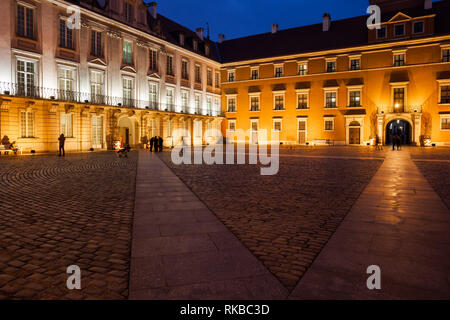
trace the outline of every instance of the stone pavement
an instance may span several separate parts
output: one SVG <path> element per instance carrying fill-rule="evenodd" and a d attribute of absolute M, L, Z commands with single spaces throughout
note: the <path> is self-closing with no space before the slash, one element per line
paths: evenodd
<path fill-rule="evenodd" d="M 146 152 L 140 152 L 137 178 L 130 278 L 130 299 L 138 300 L 145 299 L 282 299 L 287 297 L 288 292 L 270 273 L 235 237 L 162 161 L 156 155 Z"/>
<path fill-rule="evenodd" d="M 450 299 L 450 212 L 411 160 L 409 152 L 406 148 L 400 152 L 389 152 L 381 168 L 355 204 L 351 211 L 292 293 L 290 299 Z M 381 290 L 369 291 L 366 286 L 366 281 L 369 276 L 365 270 L 371 265 L 378 265 L 381 269 Z"/>

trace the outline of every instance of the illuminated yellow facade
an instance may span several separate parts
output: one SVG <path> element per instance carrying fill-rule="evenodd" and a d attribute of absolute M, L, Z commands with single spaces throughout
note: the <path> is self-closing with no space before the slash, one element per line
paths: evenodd
<path fill-rule="evenodd" d="M 265 56 L 259 52 L 254 53 L 255 59 L 248 58 L 251 54 L 240 60 L 238 53 L 234 61 L 222 63 L 222 104 L 225 108 L 227 121 L 222 130 L 239 129 L 257 131 L 266 130 L 269 136 L 274 130 L 279 131 L 280 141 L 288 145 L 314 145 L 323 144 L 346 145 L 368 145 L 378 136 L 379 142 L 390 143 L 393 127 L 399 127 L 405 142 L 420 146 L 429 138 L 438 146 L 450 145 L 450 101 L 448 97 L 450 80 L 450 34 L 436 34 L 435 26 L 438 20 L 437 14 L 445 16 L 444 7 L 435 8 L 439 13 L 423 7 L 423 1 L 419 15 L 411 16 L 400 11 L 382 20 L 381 31 L 366 29 L 366 16 L 357 21 L 350 20 L 331 22 L 329 15 L 325 15 L 323 25 L 312 26 L 311 29 L 324 28 L 315 33 L 336 31 L 333 36 L 340 36 L 344 39 L 353 37 L 355 24 L 366 30 L 365 43 L 327 50 L 327 43 L 319 44 L 320 50 L 276 56 Z M 241 40 L 249 46 L 276 44 L 276 37 L 286 38 L 288 33 L 301 33 L 303 29 L 278 31 L 276 24 L 272 33 Z M 223 44 L 226 49 L 239 47 L 239 42 L 232 40 Z M 250 134 L 247 141 L 255 140 L 255 134 Z M 302 41 L 302 38 L 292 38 L 291 41 Z M 304 41 L 317 41 L 312 38 Z"/>

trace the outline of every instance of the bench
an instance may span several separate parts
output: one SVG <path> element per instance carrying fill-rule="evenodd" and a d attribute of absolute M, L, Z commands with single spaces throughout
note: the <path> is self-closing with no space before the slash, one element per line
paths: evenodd
<path fill-rule="evenodd" d="M 312 146 L 329 146 L 334 145 L 334 141 L 322 139 L 323 140 L 313 140 L 311 143 Z"/>
<path fill-rule="evenodd" d="M 21 147 L 17 147 L 17 148 L 13 150 L 14 149 L 6 149 L 4 145 L 0 145 L 0 155 L 4 154 L 7 155 L 11 152 L 12 153 L 17 154 L 17 153 L 19 150 L 22 156 L 23 152 L 22 154 L 22 149 Z"/>

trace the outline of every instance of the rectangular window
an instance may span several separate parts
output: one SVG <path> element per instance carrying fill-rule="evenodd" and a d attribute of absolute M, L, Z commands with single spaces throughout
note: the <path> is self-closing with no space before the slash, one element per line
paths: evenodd
<path fill-rule="evenodd" d="M 260 100 L 259 96 L 251 96 L 250 99 L 250 111 L 256 112 L 260 111 Z"/>
<path fill-rule="evenodd" d="M 133 59 L 132 42 L 128 41 L 123 41 L 123 61 L 125 64 L 132 65 L 133 61 Z"/>
<path fill-rule="evenodd" d="M 92 143 L 93 147 L 100 148 L 102 148 L 103 142 L 103 120 L 101 116 L 93 116 L 92 119 Z"/>
<path fill-rule="evenodd" d="M 174 76 L 173 59 L 173 56 L 169 55 L 167 55 L 167 61 L 166 65 L 167 69 L 167 75 L 172 76 Z"/>
<path fill-rule="evenodd" d="M 34 10 L 19 4 L 17 6 L 17 32 L 18 36 L 24 37 L 32 39 L 34 38 Z"/>
<path fill-rule="evenodd" d="M 255 80 L 259 78 L 259 70 L 257 69 L 252 69 L 251 72 L 251 80 Z"/>
<path fill-rule="evenodd" d="M 134 10 L 133 5 L 129 4 L 130 3 L 125 2 L 124 7 L 124 12 L 125 18 L 128 23 L 132 23 L 134 19 Z"/>
<path fill-rule="evenodd" d="M 150 49 L 149 54 L 149 65 L 150 71 L 154 72 L 158 72 L 158 51 L 153 49 Z"/>
<path fill-rule="evenodd" d="M 75 73 L 76 73 L 74 69 L 59 67 L 58 70 L 59 95 L 59 99 L 62 100 L 70 101 L 74 101 L 75 97 L 76 86 L 75 83 Z"/>
<path fill-rule="evenodd" d="M 440 87 L 441 95 L 440 103 L 443 104 L 450 104 L 450 85 L 445 85 Z"/>
<path fill-rule="evenodd" d="M 275 67 L 275 77 L 283 77 L 283 68 L 282 66 L 279 66 Z"/>
<path fill-rule="evenodd" d="M 236 120 L 228 120 L 228 130 L 232 132 L 236 131 Z"/>
<path fill-rule="evenodd" d="M 91 71 L 90 74 L 91 99 L 91 102 L 97 104 L 103 104 L 105 103 L 104 98 L 105 93 L 104 88 L 104 72 L 100 71 Z"/>
<path fill-rule="evenodd" d="M 17 60 L 17 76 L 18 94 L 20 95 L 32 97 L 37 94 L 36 85 L 35 87 L 36 74 L 35 70 L 36 68 L 34 62 L 27 61 L 21 60 Z"/>
<path fill-rule="evenodd" d="M 21 137 L 24 138 L 33 138 L 34 136 L 34 114 L 35 113 L 31 112 L 22 111 L 21 114 Z"/>
<path fill-rule="evenodd" d="M 63 48 L 73 49 L 74 48 L 73 43 L 73 30 L 67 27 L 66 20 L 60 19 L 59 41 L 59 46 Z"/>
<path fill-rule="evenodd" d="M 197 114 L 201 114 L 201 108 L 202 110 L 201 101 L 201 95 L 197 95 L 199 94 L 195 95 L 195 102 L 194 100 L 195 106 L 195 113 Z"/>
<path fill-rule="evenodd" d="M 227 101 L 227 105 L 228 111 L 229 113 L 233 113 L 236 112 L 236 98 L 234 97 L 230 98 L 228 98 Z"/>
<path fill-rule="evenodd" d="M 413 33 L 416 34 L 423 33 L 424 31 L 424 22 L 415 22 L 413 25 Z"/>
<path fill-rule="evenodd" d="M 172 111 L 174 109 L 175 99 L 175 90 L 172 88 L 166 88 L 166 106 L 168 110 L 168 111 Z"/>
<path fill-rule="evenodd" d="M 91 54 L 92 56 L 101 57 L 103 56 L 102 45 L 102 35 L 100 32 L 93 30 L 91 32 Z"/>
<path fill-rule="evenodd" d="M 403 24 L 398 24 L 400 25 L 395 25 L 394 28 L 394 34 L 396 37 L 401 36 L 403 36 L 405 33 L 405 25 Z"/>
<path fill-rule="evenodd" d="M 235 80 L 235 72 L 233 71 L 229 71 L 228 74 L 228 82 L 234 82 Z"/>
<path fill-rule="evenodd" d="M 450 118 L 441 118 L 441 130 L 450 130 Z"/>
<path fill-rule="evenodd" d="M 123 105 L 126 106 L 133 106 L 133 79 L 127 78 L 123 78 Z"/>
<path fill-rule="evenodd" d="M 221 110 L 220 99 L 216 98 L 214 101 L 214 114 L 215 116 L 219 116 L 221 112 Z"/>
<path fill-rule="evenodd" d="M 213 84 L 213 80 L 212 71 L 211 69 L 207 69 L 207 84 L 208 86 L 212 86 Z"/>
<path fill-rule="evenodd" d="M 299 75 L 307 75 L 307 65 L 306 63 L 303 63 L 299 64 L 298 76 Z"/>
<path fill-rule="evenodd" d="M 336 62 L 334 61 L 328 61 L 327 64 L 327 72 L 336 72 Z"/>
<path fill-rule="evenodd" d="M 273 131 L 280 132 L 282 131 L 282 120 L 280 119 L 274 119 L 273 122 Z"/>
<path fill-rule="evenodd" d="M 189 74 L 188 61 L 186 60 L 182 60 L 181 69 L 181 73 L 182 79 L 187 80 L 189 80 Z"/>
<path fill-rule="evenodd" d="M 216 88 L 220 88 L 220 72 L 216 72 L 215 77 L 215 86 Z"/>
<path fill-rule="evenodd" d="M 351 59 L 350 66 L 350 70 L 360 70 L 360 59 Z"/>
<path fill-rule="evenodd" d="M 201 67 L 200 65 L 196 65 L 195 68 L 195 79 L 196 83 L 201 83 Z"/>
<path fill-rule="evenodd" d="M 208 96 L 206 99 L 206 104 L 207 108 L 206 112 L 207 110 L 207 115 L 212 115 L 212 98 Z"/>
<path fill-rule="evenodd" d="M 149 85 L 149 101 L 150 105 L 149 107 L 154 110 L 157 110 L 159 102 L 158 83 L 152 82 L 150 82 Z"/>
<path fill-rule="evenodd" d="M 61 128 L 60 130 L 63 135 L 64 133 L 64 136 L 69 138 L 73 137 L 73 131 L 72 114 L 61 114 Z"/>
<path fill-rule="evenodd" d="M 350 91 L 349 96 L 349 106 L 352 107 L 360 107 L 361 105 L 361 91 Z"/>
<path fill-rule="evenodd" d="M 382 27 L 379 29 L 377 29 L 377 39 L 385 39 L 386 37 L 386 27 Z"/>
<path fill-rule="evenodd" d="M 395 54 L 394 57 L 394 65 L 395 67 L 404 66 L 405 64 L 405 54 Z"/>
<path fill-rule="evenodd" d="M 279 94 L 274 96 L 274 110 L 284 110 L 284 95 Z"/>
<path fill-rule="evenodd" d="M 181 91 L 181 111 L 182 113 L 186 113 L 188 109 L 189 99 L 189 93 L 190 92 L 182 90 L 184 91 Z"/>
<path fill-rule="evenodd" d="M 297 94 L 298 103 L 297 105 L 297 109 L 308 109 L 308 94 L 306 93 L 301 93 Z"/>
<path fill-rule="evenodd" d="M 442 51 L 442 62 L 450 62 L 450 49 L 445 49 L 443 50 Z"/>
<path fill-rule="evenodd" d="M 394 97 L 393 101 L 394 103 L 394 107 L 396 112 L 403 112 L 405 103 L 405 89 L 403 88 L 394 88 L 394 93 L 393 91 Z"/>
<path fill-rule="evenodd" d="M 326 101 L 325 108 L 337 108 L 337 92 L 326 92 Z"/>
<path fill-rule="evenodd" d="M 332 118 L 325 118 L 324 123 L 324 125 L 325 131 L 334 131 L 334 119 Z"/>

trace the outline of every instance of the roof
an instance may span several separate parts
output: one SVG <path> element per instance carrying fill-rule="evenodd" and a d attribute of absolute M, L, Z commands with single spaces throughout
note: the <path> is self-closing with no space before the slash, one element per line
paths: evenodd
<path fill-rule="evenodd" d="M 110 1 L 98 0 L 90 0 L 81 2 L 80 0 L 65 0 L 81 7 L 98 13 L 108 18 L 122 23 L 157 37 L 161 39 L 205 57 L 218 62 L 220 61 L 219 54 L 216 43 L 205 37 L 201 41 L 196 32 L 189 29 L 160 14 L 157 14 L 157 19 L 154 19 L 150 13 L 149 9 L 146 10 L 147 25 L 145 26 L 137 23 L 131 24 L 121 19 L 115 19 L 109 6 Z M 185 36 L 185 45 L 181 46 L 179 42 L 179 34 L 181 31 Z M 193 39 L 197 39 L 199 46 L 199 50 L 195 51 L 193 47 Z M 204 45 L 208 44 L 210 48 L 210 52 L 209 56 L 205 56 Z M 143 1 L 143 6 L 147 6 Z"/>
<path fill-rule="evenodd" d="M 218 45 L 223 63 L 228 63 L 242 61 L 309 53 L 328 50 L 333 50 L 368 45 L 368 31 L 366 25 L 368 15 L 355 17 L 341 20 L 332 20 L 330 30 L 325 33 L 322 28 L 322 23 L 284 30 L 281 30 L 274 34 L 270 33 L 261 34 L 240 38 L 225 41 Z M 433 9 L 425 10 L 423 6 L 399 10 L 390 13 L 382 14 L 382 18 L 383 22 L 389 21 L 393 17 L 400 11 L 408 16 L 415 17 L 423 16 L 433 14 L 437 14 L 435 24 L 435 35 L 450 34 L 450 21 L 447 17 L 450 12 L 450 0 L 445 0 L 437 2 L 433 2 Z M 394 40 L 386 40 L 393 42 Z"/>

